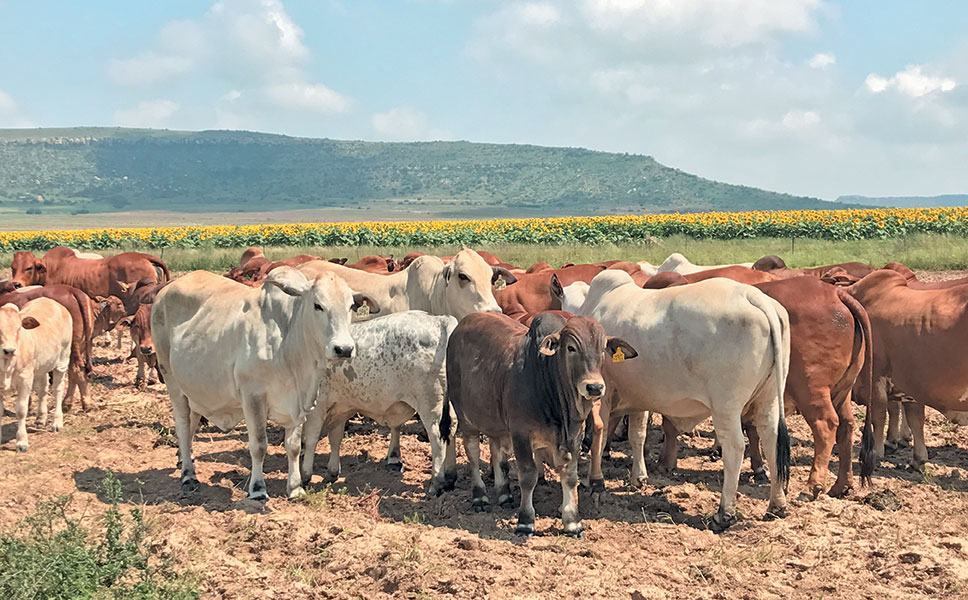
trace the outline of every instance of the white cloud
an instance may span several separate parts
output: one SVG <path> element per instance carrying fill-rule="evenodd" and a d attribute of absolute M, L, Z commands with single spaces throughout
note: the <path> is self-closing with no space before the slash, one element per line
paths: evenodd
<path fill-rule="evenodd" d="M 14 113 L 18 106 L 11 96 L 2 90 L 0 90 L 0 115 L 5 115 Z"/>
<path fill-rule="evenodd" d="M 875 94 L 880 93 L 892 88 L 910 97 L 917 98 L 938 92 L 949 92 L 955 89 L 957 84 L 955 80 L 949 77 L 925 75 L 920 65 L 911 65 L 902 71 L 898 71 L 894 76 L 887 78 L 872 73 L 864 80 L 868 89 Z"/>
<path fill-rule="evenodd" d="M 371 123 L 374 130 L 383 140 L 406 141 L 439 140 L 452 138 L 448 132 L 432 128 L 426 115 L 411 107 L 404 106 L 393 108 L 385 112 L 374 114 L 371 119 Z"/>
<path fill-rule="evenodd" d="M 836 64 L 836 56 L 830 53 L 816 53 L 807 63 L 809 67 L 816 69 L 825 69 L 829 66 Z"/>
<path fill-rule="evenodd" d="M 304 32 L 290 17 L 280 0 L 219 0 L 200 18 L 193 20 L 171 21 L 161 29 L 151 49 L 132 57 L 110 61 L 108 68 L 109 78 L 120 86 L 137 87 L 169 85 L 193 76 L 227 84 L 228 90 L 222 101 L 238 102 L 233 111 L 241 119 L 245 116 L 244 105 L 256 105 L 319 113 L 343 112 L 350 106 L 351 100 L 319 82 L 310 82 L 304 67 L 311 53 L 303 42 Z"/>
<path fill-rule="evenodd" d="M 798 131 L 802 131 L 811 129 L 820 124 L 821 118 L 817 112 L 810 110 L 791 110 L 786 113 L 781 120 L 782 125 L 788 129 Z"/>
<path fill-rule="evenodd" d="M 165 125 L 169 118 L 175 114 L 179 108 L 178 104 L 170 100 L 160 99 L 161 100 L 143 101 L 131 108 L 119 110 L 114 113 L 114 121 L 116 125 L 128 127 L 160 127 Z"/>

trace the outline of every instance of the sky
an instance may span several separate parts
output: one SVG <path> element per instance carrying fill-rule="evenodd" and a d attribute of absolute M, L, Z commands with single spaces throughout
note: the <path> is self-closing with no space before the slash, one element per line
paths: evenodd
<path fill-rule="evenodd" d="M 242 129 L 300 136 L 383 141 L 447 140 L 568 146 L 648 155 L 665 164 L 711 179 L 830 199 L 849 194 L 889 196 L 968 193 L 968 2 L 879 0 L 557 0 L 166 0 L 162 2 L 0 0 L 0 127 L 119 126 L 183 129 Z"/>

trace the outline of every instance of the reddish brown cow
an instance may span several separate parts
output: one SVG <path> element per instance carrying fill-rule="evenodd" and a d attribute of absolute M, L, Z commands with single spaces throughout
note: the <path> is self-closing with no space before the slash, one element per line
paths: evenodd
<path fill-rule="evenodd" d="M 13 273 L 12 280 L 25 286 L 62 284 L 76 287 L 92 297 L 114 295 L 120 297 L 126 290 L 126 282 L 136 281 L 142 278 L 152 278 L 156 281 L 170 281 L 170 273 L 165 263 L 158 258 L 147 254 L 128 252 L 101 259 L 79 259 L 73 250 L 65 247 L 57 247 L 47 252 L 42 259 L 38 259 L 30 252 L 16 252 L 11 266 Z"/>
<path fill-rule="evenodd" d="M 385 257 L 373 255 L 369 255 L 361 258 L 353 264 L 345 264 L 345 266 L 372 273 L 387 274 L 396 270 L 396 261 L 391 257 Z"/>
<path fill-rule="evenodd" d="M 130 354 L 128 358 L 136 358 L 138 362 L 138 368 L 135 380 L 135 385 L 138 390 L 144 391 L 149 383 L 146 373 L 147 368 L 154 369 L 156 380 L 162 382 L 164 381 L 158 369 L 157 356 L 155 352 L 151 335 L 150 324 L 151 304 L 141 304 L 134 315 L 127 317 L 121 321 L 122 325 L 128 327 L 134 344 Z"/>
<path fill-rule="evenodd" d="M 526 312 L 536 313 L 548 310 L 561 310 L 560 301 L 551 294 L 551 276 L 556 275 L 561 284 L 565 286 L 578 281 L 590 282 L 592 278 L 604 269 L 597 265 L 575 265 L 570 267 L 527 274 L 521 274 L 514 285 L 502 290 L 494 290 L 494 297 L 503 310 L 507 307 L 516 304 L 523 306 Z"/>
<path fill-rule="evenodd" d="M 754 285 L 786 308 L 791 326 L 791 350 L 789 371 L 785 393 L 786 413 L 791 414 L 794 408 L 803 415 L 814 436 L 814 459 L 807 484 L 815 498 L 825 489 L 827 473 L 833 447 L 836 439 L 839 457 L 838 479 L 828 493 L 832 496 L 843 496 L 853 487 L 851 459 L 854 420 L 850 400 L 852 388 L 860 375 L 860 385 L 870 390 L 872 341 L 871 322 L 861 304 L 842 290 L 812 277 L 800 277 L 791 279 L 765 282 Z M 668 419 L 662 419 L 665 437 L 660 464 L 666 468 L 674 468 L 676 460 L 675 428 Z M 755 427 L 746 425 L 750 438 L 750 457 L 754 475 L 764 476 L 765 472 Z M 682 281 L 688 280 L 691 276 L 681 277 Z"/>
<path fill-rule="evenodd" d="M 553 267 L 549 263 L 545 262 L 536 262 L 526 269 L 525 273 L 534 273 L 547 270 L 553 270 Z"/>
<path fill-rule="evenodd" d="M 775 281 L 777 277 L 771 273 L 760 271 L 737 265 L 706 270 L 693 273 L 683 276 L 688 283 L 692 283 L 718 277 L 730 279 L 742 283 L 753 285 L 771 281 Z"/>
<path fill-rule="evenodd" d="M 401 259 L 397 261 L 397 265 L 396 270 L 399 271 L 407 268 L 418 257 L 423 255 L 424 253 L 417 251 L 413 251 L 408 253 Z"/>
<path fill-rule="evenodd" d="M 913 289 L 930 290 L 946 289 L 959 286 L 968 283 L 968 277 L 964 277 L 942 281 L 932 282 L 924 282 L 919 280 L 914 272 L 906 266 L 900 263 L 895 262 L 891 262 L 886 264 L 884 268 L 898 272 L 908 281 L 908 286 Z M 855 280 L 850 283 L 856 282 L 856 278 Z"/>
<path fill-rule="evenodd" d="M 752 269 L 770 273 L 779 279 L 785 279 L 803 276 L 810 276 L 819 278 L 832 269 L 837 268 L 843 269 L 851 275 L 858 278 L 864 278 L 876 269 L 870 265 L 858 262 L 851 262 L 801 269 L 789 269 L 781 258 L 772 255 L 763 257 L 754 263 Z"/>
<path fill-rule="evenodd" d="M 868 408 L 868 416 L 862 446 L 862 477 L 868 480 L 873 471 L 877 456 L 884 456 L 884 427 L 886 419 L 888 386 L 892 384 L 904 394 L 913 397 L 918 402 L 904 402 L 904 411 L 914 439 L 914 463 L 921 466 L 928 458 L 923 431 L 925 405 L 931 406 L 956 423 L 968 425 L 968 355 L 963 350 L 964 342 L 968 337 L 968 286 L 963 285 L 944 289 L 928 290 L 912 289 L 904 276 L 892 270 L 884 269 L 875 272 L 845 289 L 864 306 L 870 316 L 874 340 L 873 375 L 875 384 Z"/>
<path fill-rule="evenodd" d="M 53 285 L 21 291 L 14 291 L 14 282 L 1 282 L 0 287 L 0 306 L 11 302 L 21 308 L 30 300 L 41 297 L 52 299 L 67 308 L 72 320 L 72 333 L 70 363 L 68 369 L 68 379 L 69 383 L 64 406 L 69 408 L 75 387 L 79 390 L 82 406 L 85 410 L 90 407 L 87 391 L 88 379 L 92 373 L 91 344 L 94 320 L 91 300 L 81 290 L 65 285 Z"/>

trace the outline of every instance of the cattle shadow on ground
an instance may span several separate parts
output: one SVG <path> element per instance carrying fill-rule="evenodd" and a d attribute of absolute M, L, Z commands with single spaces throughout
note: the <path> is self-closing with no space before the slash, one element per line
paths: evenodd
<path fill-rule="evenodd" d="M 220 485 L 212 485 L 204 481 L 200 481 L 200 492 L 190 497 L 183 496 L 180 491 L 180 483 L 176 471 L 172 469 L 150 469 L 138 472 L 111 471 L 121 484 L 123 502 L 135 504 L 155 505 L 169 502 L 177 504 L 199 505 L 211 512 L 220 512 L 234 507 L 231 489 Z M 73 477 L 76 489 L 93 494 L 102 502 L 107 504 L 111 502 L 104 492 L 103 483 L 109 472 L 99 468 L 89 468 L 75 473 Z"/>

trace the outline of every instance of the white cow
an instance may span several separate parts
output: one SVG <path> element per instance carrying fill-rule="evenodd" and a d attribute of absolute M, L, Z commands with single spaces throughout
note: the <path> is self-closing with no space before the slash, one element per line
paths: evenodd
<path fill-rule="evenodd" d="M 351 312 L 366 302 L 374 313 L 380 309 L 364 294 L 354 293 L 345 282 L 328 273 L 309 279 L 291 266 L 274 269 L 261 287 L 253 288 L 205 271 L 196 271 L 174 281 L 159 292 L 152 307 L 151 327 L 159 364 L 169 391 L 179 443 L 182 491 L 193 492 L 199 488 L 191 453 L 192 435 L 200 415 L 224 431 L 234 427 L 245 418 L 253 467 L 248 490 L 250 499 L 267 498 L 262 465 L 266 454 L 266 421 L 271 420 L 286 428 L 285 445 L 289 462 L 287 489 L 290 499 L 304 495 L 299 466 L 303 423 L 316 400 L 323 372 L 329 360 L 352 358 L 356 349 L 350 333 Z"/>
<path fill-rule="evenodd" d="M 453 316 L 460 319 L 472 312 L 483 311 L 501 313 L 501 308 L 493 297 L 492 284 L 499 276 L 505 278 L 508 284 L 517 280 L 507 269 L 489 266 L 474 250 L 462 249 L 447 265 L 438 257 L 426 255 L 420 256 L 406 269 L 386 275 L 371 273 L 320 260 L 308 262 L 296 267 L 309 277 L 326 272 L 336 274 L 348 283 L 352 288 L 373 298 L 386 314 L 410 310 L 422 310 L 433 314 Z"/>
<path fill-rule="evenodd" d="M 726 528 L 735 518 L 735 498 L 745 445 L 741 419 L 743 414 L 753 410 L 773 480 L 768 513 L 779 516 L 785 512 L 785 487 L 789 474 L 789 443 L 782 399 L 789 365 L 790 333 L 787 312 L 780 304 L 754 287 L 719 278 L 684 286 L 655 290 L 640 289 L 626 272 L 604 271 L 587 284 L 574 284 L 567 287 L 561 297 L 563 310 L 597 318 L 609 335 L 619 336 L 635 346 L 641 356 L 634 362 L 605 362 L 607 397 L 602 403 L 601 418 L 607 424 L 610 414 L 634 414 L 629 433 L 633 459 L 632 480 L 639 483 L 647 478 L 643 452 L 645 421 L 643 411 L 656 411 L 671 419 L 680 431 L 687 431 L 710 415 L 723 449 L 724 481 L 720 507 L 713 524 Z M 602 489 L 601 456 L 604 437 L 596 431 L 590 475 L 593 489 Z"/>
<path fill-rule="evenodd" d="M 391 441 L 388 462 L 391 466 L 402 466 L 399 451 L 399 427 L 417 413 L 424 427 L 430 444 L 433 464 L 429 495 L 435 495 L 454 482 L 444 482 L 445 465 L 453 474 L 456 461 L 453 442 L 445 444 L 440 438 L 438 426 L 444 407 L 446 385 L 445 359 L 448 339 L 458 322 L 453 316 L 433 316 L 421 311 L 408 311 L 352 324 L 351 334 L 356 343 L 356 356 L 346 361 L 327 365 L 316 408 L 311 412 L 304 427 L 303 485 L 307 484 L 312 475 L 315 450 L 321 431 L 328 431 L 330 447 L 328 477 L 334 481 L 339 475 L 340 466 L 339 450 L 347 418 L 358 412 L 390 427 L 394 437 Z"/>
<path fill-rule="evenodd" d="M 656 269 L 656 273 L 667 272 L 675 272 L 684 275 L 731 266 L 742 266 L 752 268 L 753 262 L 746 263 L 711 265 L 704 266 L 692 264 L 685 256 L 679 253 L 673 253 Z M 646 271 L 645 267 L 642 271 Z"/>
<path fill-rule="evenodd" d="M 3 413 L 2 399 L 4 391 L 12 391 L 15 396 L 15 411 L 18 421 L 16 444 L 18 451 L 26 452 L 29 447 L 25 422 L 28 411 L 31 391 L 35 391 L 38 398 L 37 425 L 45 428 L 48 417 L 47 396 L 49 374 L 51 376 L 54 405 L 53 431 L 60 431 L 63 427 L 63 401 L 66 390 L 66 375 L 70 359 L 70 349 L 72 337 L 72 319 L 66 308 L 53 300 L 46 298 L 38 298 L 27 303 L 19 310 L 16 305 L 8 304 L 0 308 L 0 417 Z"/>

